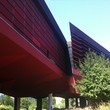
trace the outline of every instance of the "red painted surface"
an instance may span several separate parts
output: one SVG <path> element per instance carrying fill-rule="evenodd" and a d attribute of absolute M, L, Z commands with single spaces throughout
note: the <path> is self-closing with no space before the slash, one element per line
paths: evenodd
<path fill-rule="evenodd" d="M 62 71 L 54 64 L 51 62 L 41 53 L 35 48 L 25 39 L 14 30 L 13 29 L 13 28 L 9 26 L 1 19 L 0 20 L 0 29 L 1 27 L 0 34 L 0 77 L 0 88 L 1 92 L 14 96 L 31 96 L 36 97 L 45 96 L 52 92 L 55 95 L 64 97 L 69 95 L 74 92 L 74 89 L 71 88 L 71 83 L 73 83 L 74 79 L 70 79 L 74 77 L 68 77 L 63 75 Z"/>
<path fill-rule="evenodd" d="M 15 96 L 21 96 L 42 97 L 46 96 L 50 93 L 53 93 L 54 95 L 59 96 L 65 97 L 75 93 L 75 90 L 73 89 L 71 84 L 75 82 L 73 77 L 68 77 L 65 72 L 67 71 L 66 64 L 66 59 L 65 48 L 62 44 L 57 38 L 57 34 L 52 30 L 50 26 L 45 19 L 45 18 L 39 10 L 32 1 L 26 0 L 28 1 L 19 0 L 15 1 L 11 0 L 12 1 L 4 0 L 0 2 L 0 92 L 10 95 Z"/>
<path fill-rule="evenodd" d="M 43 14 L 41 13 L 39 8 L 37 7 L 36 6 L 33 1 L 25 0 L 27 1 L 19 0 L 13 1 L 3 0 L 1 1 L 0 2 L 0 11 L 3 17 L 10 25 L 27 39 L 31 42 L 41 51 L 48 57 L 54 61 L 52 62 L 55 62 L 57 66 L 61 68 L 64 72 L 66 72 L 65 49 L 65 48 L 62 44 L 57 38 L 57 35 L 53 31 L 47 22 Z M 50 55 L 47 55 L 48 54 Z"/>
<path fill-rule="evenodd" d="M 81 74 L 79 70 L 74 68 L 72 73 L 73 73 L 75 80 L 80 80 L 82 76 L 81 75 Z"/>
<path fill-rule="evenodd" d="M 22 89 L 26 90 L 33 86 L 33 87 L 35 86 L 37 90 L 38 89 L 36 85 L 36 84 L 40 86 L 41 88 L 40 83 L 42 86 L 42 83 L 50 81 L 55 79 L 55 80 L 60 78 L 61 76 L 62 78 L 63 73 L 57 66 L 50 62 L 50 60 L 48 59 L 41 53 L 35 48 L 27 41 L 22 37 L 14 30 L 10 27 L 3 21 L 0 19 L 0 41 L 0 77 L 1 75 L 0 79 L 1 83 L 0 84 L 2 89 L 8 92 L 8 91 L 12 92 L 11 91 L 11 89 L 9 90 L 7 88 L 9 87 L 7 86 L 12 86 L 12 89 L 15 89 L 15 91 L 24 90 Z M 13 84 L 11 85 L 8 85 L 9 82 L 13 82 Z M 4 84 L 4 81 L 6 85 L 6 81 L 7 83 L 6 89 L 5 87 Z M 17 94 L 16 91 L 15 94 Z M 31 90 L 33 91 L 32 88 Z"/>

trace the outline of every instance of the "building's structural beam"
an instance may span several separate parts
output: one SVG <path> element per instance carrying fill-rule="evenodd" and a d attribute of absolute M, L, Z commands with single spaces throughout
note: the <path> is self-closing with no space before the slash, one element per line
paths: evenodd
<path fill-rule="evenodd" d="M 78 107 L 78 98 L 76 98 L 75 103 L 76 101 L 75 105 L 76 103 L 76 107 Z"/>
<path fill-rule="evenodd" d="M 16 97 L 14 99 L 14 110 L 20 110 L 20 98 Z"/>
<path fill-rule="evenodd" d="M 48 110 L 52 110 L 52 94 L 51 92 L 48 96 Z"/>
<path fill-rule="evenodd" d="M 37 98 L 37 105 L 36 110 L 42 110 L 42 98 Z"/>
<path fill-rule="evenodd" d="M 86 106 L 86 99 L 84 97 L 80 97 L 80 107 L 83 108 Z"/>
<path fill-rule="evenodd" d="M 65 108 L 68 109 L 69 107 L 69 98 L 65 98 Z"/>

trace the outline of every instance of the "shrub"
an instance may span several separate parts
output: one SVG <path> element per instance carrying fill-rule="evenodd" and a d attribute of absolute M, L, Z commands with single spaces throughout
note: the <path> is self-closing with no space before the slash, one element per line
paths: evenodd
<path fill-rule="evenodd" d="M 0 105 L 0 110 L 10 110 L 9 107 L 4 105 Z"/>
<path fill-rule="evenodd" d="M 0 105 L 0 110 L 13 110 L 13 107 L 12 106 Z"/>
<path fill-rule="evenodd" d="M 110 101 L 110 59 L 107 59 L 103 54 L 99 55 L 98 55 L 94 52 L 89 51 L 89 52 L 85 54 L 85 58 L 83 60 L 80 64 L 79 67 L 81 68 L 79 68 L 83 78 L 77 83 L 79 83 L 76 87 L 81 96 L 86 97 L 89 101 L 90 104 L 94 107 L 98 105 L 102 102 L 106 102 Z"/>

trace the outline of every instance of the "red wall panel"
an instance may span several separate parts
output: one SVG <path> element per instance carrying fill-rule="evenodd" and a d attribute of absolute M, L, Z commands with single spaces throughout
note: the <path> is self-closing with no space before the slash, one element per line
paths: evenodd
<path fill-rule="evenodd" d="M 56 34 L 55 34 L 46 20 L 44 16 L 40 11 L 38 7 L 36 7 L 36 6 L 32 0 L 0 0 L 0 13 L 6 18 L 8 23 L 13 26 L 16 30 L 31 42 L 33 42 L 34 45 L 50 59 L 59 67 L 65 72 L 66 70 L 66 62 L 65 51 L 62 45 L 58 39 L 57 38 Z M 10 24 L 9 22 L 10 20 Z"/>

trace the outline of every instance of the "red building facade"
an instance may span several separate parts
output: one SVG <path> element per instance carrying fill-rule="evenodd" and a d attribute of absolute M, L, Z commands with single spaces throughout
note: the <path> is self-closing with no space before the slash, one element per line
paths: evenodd
<path fill-rule="evenodd" d="M 66 65 L 66 62 L 65 57 L 66 59 L 65 53 L 66 43 L 64 37 L 60 38 L 61 36 L 56 33 L 54 27 L 53 27 L 49 18 L 46 12 L 45 13 L 43 9 L 40 9 L 44 6 L 41 6 L 42 4 L 36 0 L 34 2 L 30 0 L 23 1 L 21 0 L 14 1 L 14 0 L 9 1 L 7 0 L 3 0 L 5 1 L 0 1 L 1 9 L 0 8 L 2 18 L 3 18 L 18 32 L 30 42 L 38 49 L 47 57 L 53 61 L 56 65 L 66 73 L 67 73 L 65 63 Z"/>
<path fill-rule="evenodd" d="M 44 97 L 48 95 L 50 93 L 57 94 L 57 95 L 63 92 L 64 91 L 68 90 L 69 86 L 69 77 L 67 76 L 72 76 L 70 63 L 68 50 L 65 38 L 64 37 L 53 17 L 51 13 L 43 0 L 25 0 L 27 1 L 21 0 L 1 0 L 0 3 L 0 58 L 0 92 L 17 97 L 27 96 L 36 97 Z"/>
<path fill-rule="evenodd" d="M 72 51 L 71 55 L 73 63 L 70 62 L 69 54 L 68 50 L 67 43 L 62 33 L 52 15 L 45 3 L 44 0 L 1 0 L 0 3 L 0 92 L 9 95 L 16 97 L 23 97 L 28 96 L 38 98 L 38 99 L 44 97 L 48 96 L 48 94 L 53 93 L 54 96 L 59 96 L 68 98 L 73 96 L 78 97 L 80 96 L 73 87 L 72 84 L 76 84 L 75 83 L 74 77 L 77 81 L 77 79 L 81 78 L 79 72 L 74 68 L 74 64 L 79 64 L 79 60 L 83 59 L 85 52 L 87 52 L 89 48 L 93 50 L 99 54 L 104 53 L 108 57 L 110 57 L 110 53 L 100 45 L 89 37 L 76 27 L 70 23 L 70 28 L 72 39 Z M 72 64 L 73 73 L 73 75 L 71 71 L 71 64 Z"/>

